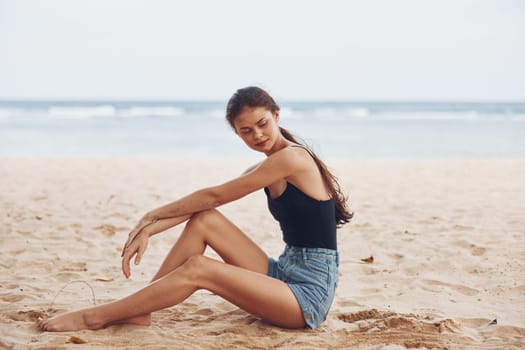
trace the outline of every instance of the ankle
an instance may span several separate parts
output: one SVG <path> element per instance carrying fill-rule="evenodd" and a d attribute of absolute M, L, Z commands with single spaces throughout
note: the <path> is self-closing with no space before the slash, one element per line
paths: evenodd
<path fill-rule="evenodd" d="M 100 316 L 100 314 L 93 308 L 89 308 L 91 309 L 86 309 L 82 314 L 83 320 L 85 324 L 88 329 L 93 330 L 99 329 L 104 327 L 105 323 Z"/>

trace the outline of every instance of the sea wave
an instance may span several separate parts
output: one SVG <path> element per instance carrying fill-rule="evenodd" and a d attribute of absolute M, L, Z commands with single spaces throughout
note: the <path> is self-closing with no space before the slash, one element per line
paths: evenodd
<path fill-rule="evenodd" d="M 52 106 L 47 110 L 47 114 L 50 118 L 63 119 L 79 119 L 95 117 L 112 117 L 116 115 L 116 110 L 114 106 L 108 105 L 102 105 L 104 106 L 86 107 L 72 107 Z"/>
<path fill-rule="evenodd" d="M 521 122 L 525 113 L 525 104 L 520 103 L 508 104 L 483 104 L 467 103 L 463 104 L 437 103 L 335 103 L 328 102 L 318 103 L 300 103 L 286 102 L 281 104 L 280 114 L 283 119 L 296 120 L 318 120 L 334 122 L 359 121 L 431 120 L 466 121 L 510 121 Z M 199 102 L 183 102 L 127 101 L 123 102 L 115 101 L 40 101 L 36 102 L 28 101 L 0 101 L 0 120 L 25 120 L 110 118 L 138 118 L 157 117 L 161 118 L 198 117 L 204 119 L 209 118 L 213 119 L 224 118 L 225 111 L 221 103 Z"/>
<path fill-rule="evenodd" d="M 129 118 L 152 117 L 177 117 L 185 114 L 184 108 L 176 107 L 142 107 L 142 106 L 126 108 L 117 108 L 111 105 L 102 105 L 98 106 L 51 106 L 47 108 L 0 108 L 0 120 L 5 120 L 14 119 L 18 120 L 45 119 L 77 119 L 100 118 Z"/>
<path fill-rule="evenodd" d="M 8 119 L 22 116 L 28 112 L 25 109 L 21 108 L 0 108 L 0 120 L 4 119 Z"/>
<path fill-rule="evenodd" d="M 177 107 L 134 107 L 127 109 L 117 110 L 117 116 L 122 117 L 146 117 L 150 116 L 167 117 L 174 117 L 184 115 L 185 111 L 183 108 Z"/>
<path fill-rule="evenodd" d="M 385 113 L 375 114 L 374 117 L 378 119 L 391 120 L 457 120 L 463 120 L 472 121 L 481 119 L 489 116 L 485 115 L 480 115 L 477 111 L 455 112 L 439 112 L 427 111 L 425 112 L 405 112 Z"/>

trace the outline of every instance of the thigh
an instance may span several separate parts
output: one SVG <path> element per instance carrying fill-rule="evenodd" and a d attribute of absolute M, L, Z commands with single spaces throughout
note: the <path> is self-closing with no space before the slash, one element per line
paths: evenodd
<path fill-rule="evenodd" d="M 187 225 L 187 229 L 199 231 L 203 236 L 205 243 L 215 251 L 226 263 L 244 268 L 248 270 L 264 274 L 268 273 L 268 256 L 256 243 L 221 213 L 215 209 L 201 212 L 195 215 Z"/>
<path fill-rule="evenodd" d="M 301 308 L 296 297 L 287 284 L 280 280 L 265 275 L 211 259 L 200 255 L 197 267 L 198 272 L 192 275 L 197 277 L 196 285 L 200 288 L 207 289 L 229 301 L 248 312 L 270 323 L 287 328 L 302 328 L 306 325 Z"/>

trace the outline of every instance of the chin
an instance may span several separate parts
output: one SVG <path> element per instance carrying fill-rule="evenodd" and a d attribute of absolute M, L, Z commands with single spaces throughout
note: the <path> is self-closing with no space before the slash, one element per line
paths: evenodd
<path fill-rule="evenodd" d="M 255 149 L 261 152 L 266 152 L 271 150 L 272 146 L 271 142 L 267 141 L 264 145 L 260 146 L 255 145 Z"/>

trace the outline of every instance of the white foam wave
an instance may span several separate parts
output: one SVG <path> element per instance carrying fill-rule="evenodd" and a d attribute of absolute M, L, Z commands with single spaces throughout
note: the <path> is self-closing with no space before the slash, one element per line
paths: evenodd
<path fill-rule="evenodd" d="M 16 108 L 0 108 L 0 119 L 9 119 L 11 118 L 20 116 L 24 114 L 24 109 Z"/>
<path fill-rule="evenodd" d="M 203 113 L 206 115 L 208 115 L 215 119 L 224 119 L 225 117 L 225 111 L 221 109 L 213 109 Z"/>
<path fill-rule="evenodd" d="M 186 111 L 182 108 L 176 107 L 131 107 L 131 108 L 119 110 L 117 112 L 117 116 L 122 117 L 143 117 L 150 116 L 167 117 L 171 117 L 183 115 Z"/>
<path fill-rule="evenodd" d="M 382 121 L 409 120 L 476 121 L 502 121 L 523 122 L 525 118 L 522 110 L 506 113 L 495 113 L 488 111 L 472 109 L 456 110 L 407 110 L 380 108 L 364 105 L 333 105 L 284 106 L 279 113 L 283 119 L 312 121 L 316 120 L 340 122 L 361 120 Z M 84 105 L 67 104 L 69 105 L 53 104 L 45 106 L 38 105 L 29 107 L 11 106 L 7 105 L 0 107 L 0 120 L 84 119 L 91 118 L 126 118 L 149 117 L 192 117 L 195 113 L 200 117 L 218 119 L 224 118 L 224 110 L 213 106 L 194 109 L 191 105 L 187 111 L 183 104 L 160 105 L 150 104 L 115 104 L 102 102 L 98 104 Z"/>
<path fill-rule="evenodd" d="M 116 110 L 113 106 L 109 105 L 103 105 L 105 106 L 85 107 L 61 107 L 53 106 L 48 109 L 47 114 L 50 118 L 65 119 L 80 119 L 94 117 L 110 117 L 116 115 Z"/>
<path fill-rule="evenodd" d="M 378 119 L 393 120 L 476 120 L 480 119 L 479 114 L 475 111 L 470 111 L 466 112 L 448 112 L 444 113 L 438 112 L 405 112 L 393 113 L 395 112 L 375 114 L 374 116 Z"/>
<path fill-rule="evenodd" d="M 315 109 L 310 113 L 316 118 L 334 121 L 342 121 L 350 119 L 365 118 L 371 115 L 370 111 L 366 108 L 362 107 L 352 107 L 348 108 L 342 107 L 324 107 Z"/>
<path fill-rule="evenodd" d="M 513 115 L 510 119 L 512 122 L 525 122 L 525 114 L 515 114 L 517 115 Z"/>
<path fill-rule="evenodd" d="M 337 108 L 323 107 L 319 108 L 315 108 L 311 113 L 315 116 L 323 116 L 321 117 L 329 116 L 339 115 Z"/>
<path fill-rule="evenodd" d="M 347 114 L 351 116 L 352 117 L 362 118 L 367 117 L 370 115 L 370 111 L 366 108 L 350 108 L 348 109 L 347 109 L 345 114 Z"/>
<path fill-rule="evenodd" d="M 290 119 L 300 119 L 304 116 L 302 112 L 293 109 L 288 107 L 281 107 L 279 114 L 281 118 Z"/>

